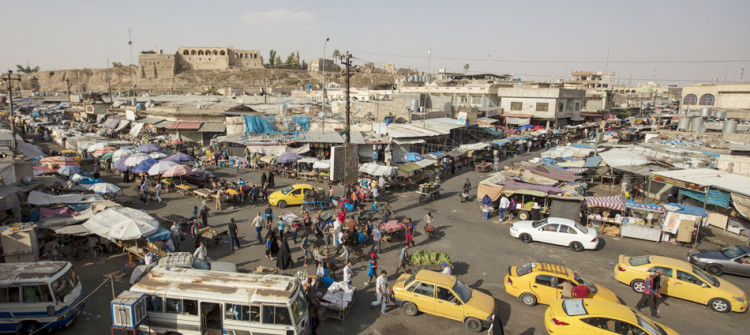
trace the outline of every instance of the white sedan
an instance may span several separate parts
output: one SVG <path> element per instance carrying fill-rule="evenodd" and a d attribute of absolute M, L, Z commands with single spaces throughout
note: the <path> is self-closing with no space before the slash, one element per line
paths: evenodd
<path fill-rule="evenodd" d="M 510 232 L 511 236 L 518 238 L 523 242 L 528 243 L 536 241 L 559 245 L 568 246 L 574 251 L 580 251 L 586 249 L 596 249 L 599 241 L 596 235 L 596 231 L 583 226 L 570 219 L 552 217 L 535 221 L 528 220 L 515 222 L 510 228 Z"/>

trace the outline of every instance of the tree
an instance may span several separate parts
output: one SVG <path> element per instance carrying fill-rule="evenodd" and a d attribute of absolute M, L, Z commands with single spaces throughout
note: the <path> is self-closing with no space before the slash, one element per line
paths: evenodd
<path fill-rule="evenodd" d="M 466 74 L 470 67 L 471 66 L 467 63 L 468 64 L 465 64 L 463 68 L 464 68 L 465 74 Z"/>
<path fill-rule="evenodd" d="M 275 50 L 271 49 L 269 52 L 269 61 L 267 65 L 269 67 L 274 67 L 275 64 L 276 66 L 277 53 Z"/>
<path fill-rule="evenodd" d="M 341 54 L 339 50 L 337 49 L 336 48 L 333 52 L 332 56 L 334 59 L 338 58 Z"/>
<path fill-rule="evenodd" d="M 284 63 L 284 68 L 289 69 L 295 69 L 296 65 L 297 65 L 296 62 L 295 54 L 293 51 L 286 59 L 286 60 Z"/>
<path fill-rule="evenodd" d="M 31 67 L 27 65 L 26 67 L 17 64 L 16 66 L 17 68 L 17 72 L 20 73 L 33 73 L 41 71 L 39 66 L 32 68 Z"/>

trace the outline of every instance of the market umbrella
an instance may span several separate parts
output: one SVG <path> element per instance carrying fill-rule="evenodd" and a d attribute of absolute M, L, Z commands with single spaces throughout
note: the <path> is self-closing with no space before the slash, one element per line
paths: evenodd
<path fill-rule="evenodd" d="M 102 160 L 111 160 L 113 155 L 116 151 L 110 151 L 104 154 L 99 158 Z"/>
<path fill-rule="evenodd" d="M 121 189 L 117 186 L 113 184 L 109 183 L 107 183 L 102 182 L 102 183 L 89 184 L 89 189 L 90 190 L 98 194 L 113 194 L 119 192 Z"/>
<path fill-rule="evenodd" d="M 148 159 L 142 161 L 133 167 L 132 170 L 133 173 L 144 173 L 148 172 L 151 167 L 157 163 L 157 161 L 152 158 L 149 157 Z"/>
<path fill-rule="evenodd" d="M 70 157 L 60 156 L 54 156 L 50 157 L 47 157 L 40 159 L 39 163 L 44 164 L 49 164 L 61 166 L 77 166 L 79 165 L 74 158 Z"/>
<path fill-rule="evenodd" d="M 164 159 L 165 160 L 176 162 L 181 162 L 194 161 L 195 159 L 191 156 L 184 153 L 178 152 Z"/>
<path fill-rule="evenodd" d="M 133 155 L 133 150 L 123 149 L 122 148 L 118 150 L 113 152 L 112 156 L 112 160 L 116 161 L 122 158 L 124 158 Z"/>
<path fill-rule="evenodd" d="M 531 129 L 534 127 L 531 125 L 524 125 L 520 126 L 517 130 L 521 131 L 522 130 Z"/>
<path fill-rule="evenodd" d="M 128 170 L 128 165 L 127 167 L 126 163 L 128 157 L 117 159 L 113 165 L 113 168 L 119 171 L 123 171 L 123 172 Z"/>
<path fill-rule="evenodd" d="M 413 162 L 420 161 L 424 159 L 419 153 L 411 152 L 409 153 L 408 153 L 403 156 L 403 160 L 409 162 Z"/>
<path fill-rule="evenodd" d="M 148 174 L 153 176 L 154 175 L 160 175 L 162 174 L 170 168 L 178 165 L 180 164 L 170 161 L 159 161 L 151 166 L 148 170 Z"/>
<path fill-rule="evenodd" d="M 77 166 L 63 166 L 58 169 L 57 173 L 61 175 L 68 176 L 81 172 L 81 169 Z"/>
<path fill-rule="evenodd" d="M 140 146 L 136 148 L 136 152 L 137 151 L 145 153 L 150 153 L 160 151 L 162 150 L 162 147 L 154 143 L 148 143 Z"/>
<path fill-rule="evenodd" d="M 536 126 L 535 127 L 534 125 L 533 130 L 541 130 L 545 128 L 539 125 Z"/>
<path fill-rule="evenodd" d="M 153 158 L 158 160 L 161 159 L 166 158 L 167 156 L 165 153 L 161 152 L 154 152 L 149 154 L 149 156 Z"/>
<path fill-rule="evenodd" d="M 132 240 L 147 236 L 157 231 L 159 227 L 159 222 L 154 218 L 142 211 L 127 207 L 112 207 L 96 214 L 82 225 L 97 235 L 110 239 L 123 240 Z"/>
<path fill-rule="evenodd" d="M 108 142 L 97 142 L 87 147 L 87 152 L 92 153 L 99 149 L 107 146 Z"/>
<path fill-rule="evenodd" d="M 285 152 L 276 157 L 276 162 L 279 163 L 290 163 L 295 162 L 301 158 L 302 158 L 302 156 L 293 152 Z"/>
<path fill-rule="evenodd" d="M 176 177 L 185 175 L 189 175 L 193 174 L 193 170 L 189 167 L 182 165 L 176 165 L 166 170 L 162 175 L 162 177 Z"/>
<path fill-rule="evenodd" d="M 100 157 L 107 153 L 116 151 L 118 149 L 111 147 L 105 146 L 95 150 L 92 155 L 92 156 L 96 157 Z"/>
<path fill-rule="evenodd" d="M 148 159 L 155 160 L 148 155 L 149 154 L 141 153 L 137 153 L 139 154 L 134 154 L 126 158 L 125 163 L 125 165 L 129 167 L 133 167 Z"/>

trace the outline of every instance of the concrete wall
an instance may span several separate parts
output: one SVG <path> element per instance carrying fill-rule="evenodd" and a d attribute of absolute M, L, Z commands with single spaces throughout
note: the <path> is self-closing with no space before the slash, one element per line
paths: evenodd
<path fill-rule="evenodd" d="M 726 155 L 720 155 L 717 163 L 717 167 L 719 170 L 741 175 L 750 176 L 750 157 L 746 156 Z"/>
<path fill-rule="evenodd" d="M 260 50 L 229 49 L 229 65 L 233 67 L 246 68 L 262 68 L 263 66 L 260 57 Z"/>
<path fill-rule="evenodd" d="M 141 53 L 138 57 L 139 65 L 141 73 L 141 78 L 166 78 L 173 77 L 175 72 L 176 60 L 176 54 L 147 54 Z"/>
<path fill-rule="evenodd" d="M 680 101 L 681 105 L 681 110 L 689 109 L 699 109 L 705 107 L 710 107 L 714 109 L 750 109 L 750 83 L 736 83 L 734 84 L 700 84 L 683 87 Z M 700 98 L 705 94 L 712 94 L 714 97 L 714 105 L 700 105 Z M 685 97 L 690 94 L 694 94 L 697 98 L 696 104 L 683 104 Z"/>
<path fill-rule="evenodd" d="M 555 116 L 556 105 L 558 100 L 555 98 L 532 98 L 510 97 L 501 97 L 500 106 L 504 114 L 519 114 L 528 115 L 535 118 L 553 119 Z M 540 103 L 548 103 L 548 110 L 545 112 L 536 112 L 536 106 Z M 516 103 L 518 102 L 522 103 L 521 110 L 515 110 L 511 109 L 512 103 Z"/>

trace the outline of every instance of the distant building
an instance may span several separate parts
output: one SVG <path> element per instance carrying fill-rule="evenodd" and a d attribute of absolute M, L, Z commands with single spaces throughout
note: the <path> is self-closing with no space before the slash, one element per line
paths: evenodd
<path fill-rule="evenodd" d="M 322 72 L 324 68 L 326 72 L 339 72 L 340 68 L 333 60 L 329 59 L 318 58 L 314 59 L 309 63 L 308 68 L 309 71 Z"/>
<path fill-rule="evenodd" d="M 546 83 L 520 83 L 510 87 L 503 87 L 497 88 L 497 95 L 500 101 L 500 108 L 506 124 L 522 125 L 529 124 L 547 126 L 562 127 L 582 120 L 581 111 L 587 91 L 580 89 L 572 89 L 556 87 Z"/>
<path fill-rule="evenodd" d="M 750 83 L 718 83 L 716 84 L 698 84 L 683 87 L 682 91 L 680 109 L 682 111 L 689 109 L 698 110 L 706 107 L 715 110 L 727 110 L 727 112 L 740 112 L 744 115 L 738 115 L 736 117 L 749 118 L 743 114 L 749 114 L 750 110 Z"/>
<path fill-rule="evenodd" d="M 233 68 L 263 68 L 259 50 L 253 50 L 235 49 L 231 47 L 180 47 L 175 54 L 164 54 L 162 50 L 141 51 L 138 56 L 140 75 L 143 78 L 148 78 L 171 77 L 180 72 L 190 70 L 227 70 Z"/>
<path fill-rule="evenodd" d="M 571 79 L 570 83 L 586 90 L 603 91 L 610 91 L 614 88 L 615 82 L 615 72 L 593 71 L 576 71 L 571 73 Z"/>

